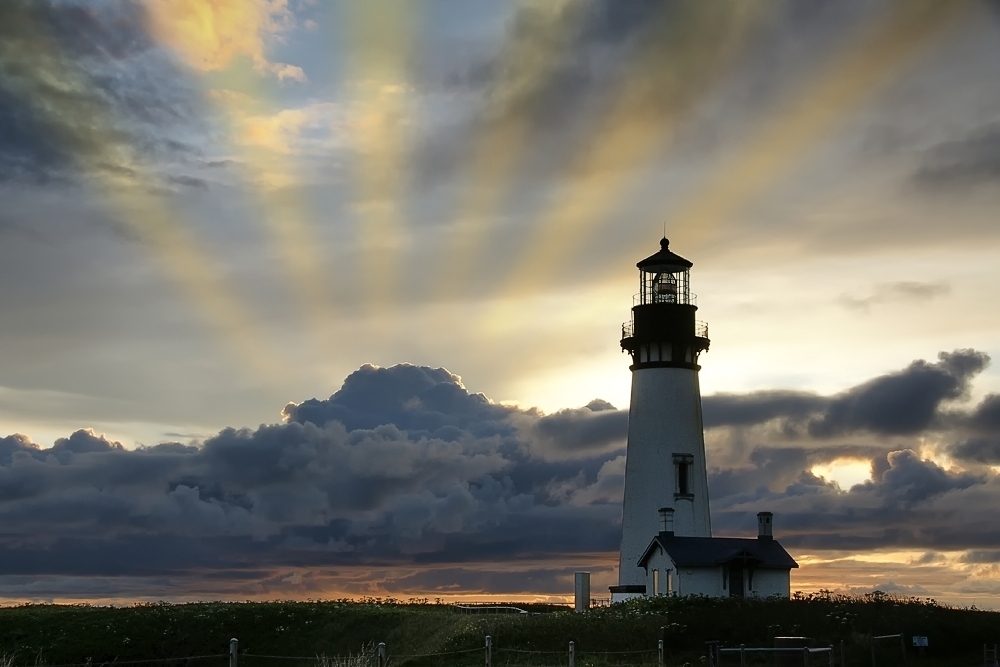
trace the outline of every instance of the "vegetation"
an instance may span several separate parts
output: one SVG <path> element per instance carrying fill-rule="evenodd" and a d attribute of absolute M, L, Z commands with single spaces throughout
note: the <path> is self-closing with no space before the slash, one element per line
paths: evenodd
<path fill-rule="evenodd" d="M 483 665 L 485 635 L 492 636 L 494 665 L 567 665 L 567 643 L 574 640 L 578 665 L 656 665 L 658 640 L 665 642 L 668 665 L 704 665 L 705 641 L 717 640 L 724 646 L 772 646 L 776 636 L 808 636 L 811 646 L 835 646 L 838 666 L 843 646 L 847 665 L 871 665 L 871 636 L 901 633 L 906 637 L 907 657 L 910 665 L 982 665 L 982 645 L 1000 642 L 1000 613 L 948 607 L 929 601 L 877 593 L 856 598 L 823 593 L 785 600 L 686 598 L 642 599 L 578 614 L 557 606 L 519 605 L 533 614 L 466 614 L 448 605 L 375 599 L 361 601 L 240 603 L 150 604 L 122 607 L 27 605 L 0 609 L 0 666 L 137 664 L 167 658 L 189 658 L 157 663 L 167 667 L 221 666 L 226 663 L 230 637 L 239 638 L 239 667 L 332 667 L 369 665 L 377 643 L 385 642 L 391 665 Z M 877 650 L 878 665 L 903 664 L 899 640 L 880 643 Z M 910 643 L 912 635 L 928 636 L 930 647 L 925 655 L 916 654 Z M 728 655 L 722 664 L 738 665 L 738 657 Z M 759 664 L 774 664 L 773 658 L 760 658 Z"/>

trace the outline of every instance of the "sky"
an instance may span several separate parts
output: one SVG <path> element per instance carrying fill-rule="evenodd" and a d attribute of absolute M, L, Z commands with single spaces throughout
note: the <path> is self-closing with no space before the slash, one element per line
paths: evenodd
<path fill-rule="evenodd" d="M 994 607 L 1000 586 L 1000 401 L 1000 262 L 1000 5 L 994 0 L 330 0 L 9 0 L 0 8 L 0 600 L 111 601 L 383 596 L 482 599 L 561 599 L 571 595 L 573 570 L 591 570 L 595 592 L 615 583 L 631 373 L 618 342 L 639 282 L 635 262 L 657 250 L 661 235 L 694 264 L 691 280 L 713 344 L 700 361 L 714 534 L 754 536 L 756 511 L 775 512 L 775 535 L 797 560 L 792 590 L 884 591 Z"/>

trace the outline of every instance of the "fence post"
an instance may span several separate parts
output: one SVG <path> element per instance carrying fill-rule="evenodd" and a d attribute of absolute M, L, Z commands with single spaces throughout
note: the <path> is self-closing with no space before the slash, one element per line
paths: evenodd
<path fill-rule="evenodd" d="M 575 667 L 575 642 L 570 640 L 569 645 L 569 667 Z"/>
<path fill-rule="evenodd" d="M 840 640 L 841 650 L 841 667 L 846 667 L 845 643 L 843 639 Z"/>
<path fill-rule="evenodd" d="M 229 643 L 229 663 L 230 667 L 237 667 L 238 657 L 238 641 L 236 638 L 232 638 Z"/>
<path fill-rule="evenodd" d="M 380 642 L 377 647 L 377 667 L 386 667 L 386 646 L 384 642 Z"/>
<path fill-rule="evenodd" d="M 873 636 L 871 642 L 871 655 L 872 667 L 876 667 L 876 662 L 875 641 Z"/>
<path fill-rule="evenodd" d="M 487 635 L 485 639 L 485 663 L 486 667 L 492 667 L 492 660 L 491 653 L 492 645 L 491 636 Z"/>
<path fill-rule="evenodd" d="M 664 642 L 662 639 L 658 641 L 658 667 L 664 667 Z"/>
<path fill-rule="evenodd" d="M 803 647 L 803 663 L 804 667 L 808 667 L 810 662 L 809 657 L 810 655 L 808 647 Z"/>
<path fill-rule="evenodd" d="M 745 667 L 746 664 L 745 659 L 745 645 L 741 643 L 740 648 L 740 663 L 741 667 Z"/>
<path fill-rule="evenodd" d="M 835 667 L 835 660 L 834 645 L 830 644 L 829 647 L 829 667 Z"/>

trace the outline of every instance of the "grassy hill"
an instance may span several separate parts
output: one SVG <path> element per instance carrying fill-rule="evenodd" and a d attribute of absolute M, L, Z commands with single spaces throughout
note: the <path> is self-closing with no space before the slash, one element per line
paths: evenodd
<path fill-rule="evenodd" d="M 668 665 L 703 664 L 704 642 L 717 639 L 725 646 L 770 646 L 775 636 L 808 636 L 813 646 L 835 645 L 839 666 L 843 646 L 847 665 L 871 665 L 870 636 L 904 633 L 910 665 L 982 665 L 982 645 L 1000 642 L 1000 613 L 947 607 L 930 602 L 877 594 L 861 597 L 813 595 L 791 600 L 720 600 L 704 598 L 662 598 L 634 601 L 577 615 L 560 607 L 519 605 L 533 612 L 529 615 L 460 613 L 452 606 L 379 600 L 320 602 L 153 604 L 117 608 L 55 605 L 28 605 L 0 609 L 0 658 L 6 666 L 136 664 L 157 660 L 162 667 L 224 665 L 230 638 L 239 638 L 240 667 L 314 666 L 321 655 L 320 667 L 334 667 L 331 657 L 370 652 L 372 646 L 385 642 L 392 664 L 419 667 L 427 665 L 484 665 L 484 637 L 490 634 L 494 647 L 493 665 L 566 665 L 568 641 L 575 641 L 578 665 L 656 665 L 657 640 L 665 640 Z M 903 664 L 898 640 L 878 646 L 878 665 Z M 926 655 L 916 655 L 910 646 L 912 634 L 928 636 L 930 647 Z M 738 657 L 728 657 L 723 664 L 738 664 Z M 817 656 L 814 664 L 827 664 Z"/>

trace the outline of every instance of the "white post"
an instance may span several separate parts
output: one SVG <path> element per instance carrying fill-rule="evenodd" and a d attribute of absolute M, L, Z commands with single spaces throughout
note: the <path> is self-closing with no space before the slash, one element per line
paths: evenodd
<path fill-rule="evenodd" d="M 803 647 L 803 663 L 804 667 L 808 667 L 809 665 L 809 651 L 808 647 Z"/>
<path fill-rule="evenodd" d="M 590 606 L 590 572 L 579 571 L 575 573 L 575 613 L 581 613 L 587 611 Z"/>
<path fill-rule="evenodd" d="M 575 645 L 574 641 L 569 641 L 569 667 L 575 667 Z"/>
<path fill-rule="evenodd" d="M 377 649 L 377 667 L 386 667 L 386 646 L 384 642 L 378 644 Z"/>
<path fill-rule="evenodd" d="M 238 657 L 238 641 L 236 638 L 232 638 L 229 643 L 229 661 L 230 667 L 237 667 Z"/>
<path fill-rule="evenodd" d="M 740 666 L 742 667 L 746 667 L 745 654 L 745 645 L 741 643 L 740 648 Z"/>
<path fill-rule="evenodd" d="M 485 639 L 485 663 L 486 667 L 492 667 L 491 648 L 492 650 L 491 636 L 487 635 Z"/>
<path fill-rule="evenodd" d="M 658 667 L 664 667 L 664 642 L 661 638 L 658 642 Z"/>

